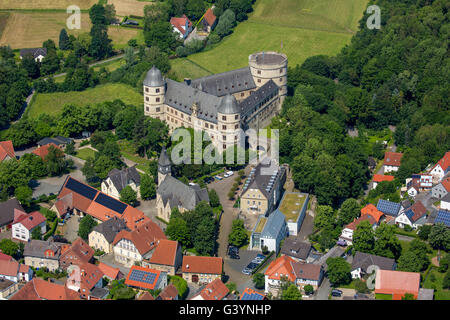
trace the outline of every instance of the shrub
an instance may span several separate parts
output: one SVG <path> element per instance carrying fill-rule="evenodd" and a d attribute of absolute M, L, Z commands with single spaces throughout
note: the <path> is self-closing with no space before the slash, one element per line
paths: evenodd
<path fill-rule="evenodd" d="M 411 232 L 413 229 L 411 226 L 407 225 L 404 226 L 404 231 L 409 232 Z"/>

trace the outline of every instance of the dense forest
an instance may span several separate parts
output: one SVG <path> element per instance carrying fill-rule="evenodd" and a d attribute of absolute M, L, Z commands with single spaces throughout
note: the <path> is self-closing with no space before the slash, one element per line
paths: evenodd
<path fill-rule="evenodd" d="M 402 180 L 411 174 L 423 170 L 427 165 L 440 159 L 450 146 L 450 115 L 448 106 L 450 63 L 448 48 L 450 27 L 448 17 L 449 2 L 445 0 L 400 0 L 396 1 L 381 0 L 370 2 L 381 7 L 381 30 L 366 28 L 367 14 L 360 20 L 360 30 L 336 57 L 316 56 L 308 58 L 303 64 L 289 69 L 288 82 L 290 96 L 286 99 L 280 119 L 273 119 L 272 128 L 280 128 L 280 156 L 282 161 L 290 163 L 293 169 L 293 179 L 300 190 L 316 194 L 319 203 L 336 207 L 347 198 L 360 196 L 368 179 L 367 160 L 369 155 L 364 147 L 364 140 L 362 136 L 352 138 L 346 133 L 349 127 L 364 129 L 381 130 L 392 124 L 396 128 L 394 138 L 399 150 L 404 152 L 402 164 L 395 178 Z"/>

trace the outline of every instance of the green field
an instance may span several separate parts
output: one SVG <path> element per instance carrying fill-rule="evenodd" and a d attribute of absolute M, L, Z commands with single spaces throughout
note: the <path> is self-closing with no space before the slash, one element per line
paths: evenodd
<path fill-rule="evenodd" d="M 185 59 L 175 59 L 171 60 L 171 69 L 168 75 L 171 79 L 178 81 L 183 81 L 184 78 L 190 78 L 194 79 L 209 75 L 213 74 L 187 58 Z"/>
<path fill-rule="evenodd" d="M 108 101 L 112 101 L 116 99 L 120 99 L 126 103 L 140 106 L 143 102 L 143 98 L 141 94 L 137 92 L 135 88 L 124 84 L 110 83 L 108 84 L 102 85 L 79 92 L 75 91 L 69 92 L 43 93 L 38 93 L 33 100 L 26 112 L 30 118 L 34 118 L 43 113 L 52 114 L 54 115 L 59 113 L 65 104 L 72 104 L 76 106 L 83 106 Z"/>
<path fill-rule="evenodd" d="M 348 43 L 353 35 L 357 31 L 358 21 L 362 16 L 368 0 L 257 0 L 254 6 L 254 12 L 249 15 L 249 19 L 238 24 L 233 33 L 221 41 L 215 48 L 189 56 L 188 59 L 212 73 L 217 73 L 247 66 L 249 54 L 262 51 L 278 51 L 287 54 L 290 67 L 301 63 L 308 57 L 319 54 L 334 55 L 338 53 L 344 45 Z M 181 74 L 185 65 L 186 58 L 184 58 L 173 67 L 173 72 Z"/>
<path fill-rule="evenodd" d="M 435 289 L 434 296 L 435 294 L 434 299 L 437 300 L 450 300 L 450 290 L 446 289 L 442 289 L 442 284 L 445 274 L 446 273 L 440 273 L 436 267 L 432 267 L 426 279 L 422 284 L 423 289 L 424 288 L 431 289 Z M 432 281 L 431 275 L 433 274 L 436 280 Z"/>
<path fill-rule="evenodd" d="M 91 158 L 95 158 L 95 154 L 98 152 L 96 152 L 90 148 L 84 148 L 77 151 L 76 156 L 77 157 L 81 159 L 86 160 L 90 157 Z"/>

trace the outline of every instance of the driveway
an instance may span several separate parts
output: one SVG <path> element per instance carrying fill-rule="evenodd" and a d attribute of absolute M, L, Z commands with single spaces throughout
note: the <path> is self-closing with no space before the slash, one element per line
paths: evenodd
<path fill-rule="evenodd" d="M 145 213 L 143 214 L 148 217 L 154 222 L 155 222 L 164 232 L 167 226 L 167 225 L 155 217 L 157 217 L 156 200 L 157 199 L 154 199 L 150 200 L 140 200 L 140 205 L 135 208 Z"/>
<path fill-rule="evenodd" d="M 128 268 L 118 263 L 114 260 L 114 255 L 112 252 L 111 254 L 107 254 L 102 256 L 97 260 L 115 268 L 119 268 L 121 272 L 125 275 L 125 278 L 128 275 L 130 268 Z"/>
<path fill-rule="evenodd" d="M 70 242 L 72 242 L 76 240 L 79 236 L 78 235 L 79 224 L 78 220 L 79 216 L 71 216 L 62 227 L 64 233 L 64 237 Z"/>

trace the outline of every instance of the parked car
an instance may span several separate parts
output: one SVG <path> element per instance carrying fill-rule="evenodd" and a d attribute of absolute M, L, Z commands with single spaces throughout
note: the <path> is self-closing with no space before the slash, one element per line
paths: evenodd
<path fill-rule="evenodd" d="M 191 182 L 189 184 L 190 186 L 194 186 L 198 184 Z"/>
<path fill-rule="evenodd" d="M 239 253 L 239 249 L 237 247 L 233 246 L 229 246 L 228 251 L 229 254 L 233 253 L 237 254 Z"/>
<path fill-rule="evenodd" d="M 210 177 L 208 177 L 204 179 L 204 181 L 207 185 L 208 184 L 214 181 L 214 178 Z"/>
<path fill-rule="evenodd" d="M 263 261 L 266 257 L 266 256 L 262 254 L 259 254 L 255 257 L 262 259 Z"/>
<path fill-rule="evenodd" d="M 228 171 L 224 174 L 224 178 L 226 178 L 231 176 L 235 173 L 232 171 Z"/>
<path fill-rule="evenodd" d="M 222 180 L 224 178 L 222 176 L 218 175 L 217 175 L 214 177 L 218 180 Z"/>
<path fill-rule="evenodd" d="M 260 265 L 252 262 L 248 264 L 246 268 L 247 268 L 253 271 L 255 269 Z"/>
<path fill-rule="evenodd" d="M 232 253 L 229 255 L 231 259 L 240 259 L 240 256 L 239 255 L 235 253 Z"/>
<path fill-rule="evenodd" d="M 247 268 L 244 268 L 242 271 L 242 273 L 246 275 L 250 275 L 251 274 L 251 270 Z"/>
<path fill-rule="evenodd" d="M 337 289 L 333 289 L 331 292 L 331 295 L 336 297 L 340 297 L 341 296 L 343 292 L 342 291 Z"/>

